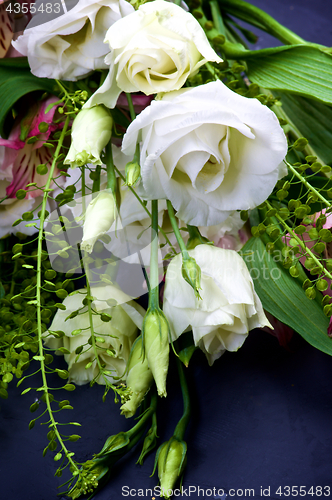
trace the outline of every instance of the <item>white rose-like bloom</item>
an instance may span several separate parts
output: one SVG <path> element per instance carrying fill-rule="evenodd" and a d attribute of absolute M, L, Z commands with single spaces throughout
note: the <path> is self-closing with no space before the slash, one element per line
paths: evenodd
<path fill-rule="evenodd" d="M 199 346 L 206 355 L 210 365 L 226 351 L 236 351 L 241 347 L 250 330 L 257 327 L 270 326 L 269 322 L 265 315 L 259 298 L 255 291 L 250 274 L 243 259 L 235 251 L 223 249 L 207 245 L 199 245 L 193 250 L 189 251 L 190 256 L 194 258 L 201 269 L 201 288 L 200 293 L 202 300 L 196 298 L 192 288 L 183 278 L 181 273 L 182 259 L 181 254 L 177 255 L 171 262 L 166 273 L 163 310 L 169 322 L 173 341 L 177 339 L 188 327 L 192 328 L 195 345 Z"/>
<path fill-rule="evenodd" d="M 109 68 L 104 61 L 105 56 L 109 51 L 108 46 L 104 44 L 105 33 L 111 25 L 123 17 L 133 12 L 134 8 L 124 0 L 79 0 L 74 7 L 70 8 L 75 0 L 66 1 L 68 12 L 45 23 L 44 14 L 38 11 L 21 36 L 12 44 L 22 55 L 27 56 L 32 73 L 39 77 L 51 78 L 74 81 L 86 77 L 92 70 Z"/>
<path fill-rule="evenodd" d="M 122 149 L 126 155 L 134 154 L 137 140 L 141 140 L 141 183 L 137 190 L 144 199 L 169 199 L 176 210 L 178 218 L 189 224 L 199 226 L 209 226 L 221 223 L 235 210 L 246 210 L 256 207 L 270 195 L 278 179 L 286 175 L 288 169 L 281 163 L 287 152 L 287 139 L 274 113 L 256 99 L 245 98 L 228 89 L 222 82 L 217 81 L 189 89 L 185 89 L 165 95 L 162 100 L 153 102 L 137 116 L 128 128 L 124 137 Z"/>
<path fill-rule="evenodd" d="M 88 163 L 92 163 L 96 165 L 102 165 L 100 155 L 103 150 L 111 139 L 113 122 L 110 112 L 103 106 L 96 106 L 90 109 L 83 109 L 78 113 L 73 122 L 71 132 L 71 145 L 67 155 L 63 163 L 69 165 L 73 168 L 77 166 L 82 166 Z"/>
<path fill-rule="evenodd" d="M 113 108 L 121 91 L 130 92 L 140 91 L 148 95 L 163 92 L 167 92 L 180 89 L 184 84 L 188 77 L 193 75 L 208 61 L 222 62 L 222 60 L 211 47 L 202 28 L 194 17 L 177 5 L 161 0 L 157 0 L 141 5 L 138 10 L 111 26 L 106 35 L 105 40 L 109 45 L 111 52 L 106 56 L 105 61 L 109 66 L 109 73 L 103 85 L 98 89 L 85 106 L 87 107 L 103 102 L 108 108 Z"/>
<path fill-rule="evenodd" d="M 96 342 L 98 355 L 101 361 L 106 364 L 106 369 L 113 372 L 115 376 L 107 376 L 111 383 L 119 383 L 114 377 L 123 377 L 132 345 L 136 338 L 138 331 L 142 326 L 143 318 L 145 311 L 128 296 L 114 286 L 99 286 L 91 288 L 91 294 L 95 299 L 92 304 L 93 309 L 112 317 L 111 321 L 107 322 L 102 321 L 100 315 L 93 315 L 93 325 L 96 336 L 104 339 L 105 343 Z M 63 303 L 67 310 L 58 310 L 49 329 L 51 331 L 62 330 L 66 335 L 60 339 L 49 336 L 44 341 L 47 346 L 53 349 L 64 347 L 71 353 L 63 355 L 68 365 L 69 379 L 79 385 L 83 385 L 94 379 L 98 375 L 99 371 L 93 348 L 87 351 L 85 347 L 77 362 L 75 360 L 78 355 L 74 352 L 78 347 L 87 343 L 91 333 L 87 306 L 83 306 L 83 301 L 87 293 L 86 289 L 81 289 L 78 294 L 66 297 Z M 65 321 L 70 314 L 81 308 L 79 315 L 74 318 Z M 113 299 L 114 303 L 118 302 L 122 304 L 109 306 L 106 300 Z M 97 379 L 98 384 L 106 384 L 102 376 Z M 114 357 L 107 354 L 106 349 L 114 350 Z M 73 331 L 83 329 L 79 335 L 72 335 Z M 92 360 L 92 364 L 87 370 L 85 366 Z"/>

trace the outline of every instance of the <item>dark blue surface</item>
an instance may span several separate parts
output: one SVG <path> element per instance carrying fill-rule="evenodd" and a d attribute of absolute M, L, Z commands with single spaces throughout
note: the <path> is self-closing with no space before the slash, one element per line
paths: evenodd
<path fill-rule="evenodd" d="M 312 486 L 332 486 L 332 437 L 331 433 L 332 395 L 331 379 L 332 365 L 330 357 L 314 349 L 297 336 L 293 338 L 290 352 L 279 346 L 276 338 L 258 330 L 252 333 L 238 353 L 227 353 L 210 368 L 203 355 L 197 351 L 194 361 L 187 371 L 193 403 L 192 419 L 186 437 L 188 444 L 188 464 L 183 485 L 185 489 L 191 488 L 235 490 L 255 489 L 255 498 L 260 498 L 260 488 L 271 488 L 271 498 L 285 498 L 275 494 L 279 486 L 304 486 L 308 489 Z M 30 432 L 26 427 L 32 416 L 28 407 L 35 400 L 33 395 L 18 396 L 20 391 L 13 389 L 10 393 L 10 399 L 1 403 L 1 498 L 11 500 L 56 500 L 56 486 L 65 481 L 52 477 L 56 469 L 51 453 L 42 458 L 42 451 L 46 444 L 46 427 L 37 424 Z M 84 461 L 100 450 L 107 436 L 129 428 L 130 422 L 119 416 L 118 408 L 109 397 L 103 405 L 101 401 L 103 391 L 101 387 L 79 387 L 72 393 L 64 393 L 61 398 L 69 398 L 75 410 L 62 411 L 61 418 L 81 422 L 84 426 L 70 430 L 82 434 L 82 440 L 70 446 L 79 461 Z M 138 489 L 153 488 L 157 483 L 156 477 L 150 478 L 154 460 L 152 453 L 142 467 L 135 464 L 140 453 L 139 446 L 114 469 L 111 482 L 96 496 L 97 500 L 127 498 L 121 494 L 123 486 Z M 168 398 L 159 403 L 159 429 L 160 443 L 169 438 L 183 409 L 175 372 L 172 365 L 168 381 Z M 36 377 L 30 380 L 29 385 L 37 385 L 41 382 Z M 190 498 L 209 498 L 195 493 Z M 150 495 L 142 497 L 151 499 Z"/>
<path fill-rule="evenodd" d="M 238 353 L 227 353 L 210 368 L 202 354 L 197 353 L 188 371 L 193 403 L 193 415 L 186 438 L 188 445 L 188 464 L 183 485 L 185 489 L 192 487 L 224 489 L 229 498 L 245 498 L 244 489 L 254 489 L 255 495 L 249 498 L 261 498 L 261 490 L 270 487 L 270 498 L 294 498 L 276 494 L 278 487 L 305 486 L 307 492 L 311 486 L 332 486 L 332 361 L 330 357 L 314 349 L 297 336 L 293 339 L 290 352 L 280 347 L 275 338 L 261 331 L 254 331 Z M 57 487 L 65 480 L 53 477 L 57 467 L 50 452 L 43 459 L 42 451 L 46 445 L 47 428 L 38 424 L 28 432 L 28 422 L 36 415 L 29 412 L 29 407 L 34 401 L 35 394 L 30 393 L 20 397 L 20 392 L 29 385 L 38 386 L 42 384 L 37 375 L 17 390 L 11 384 L 8 401 L 1 401 L 0 421 L 0 460 L 1 500 L 57 500 Z M 72 428 L 68 433 L 80 433 L 83 439 L 70 445 L 78 460 L 83 462 L 100 450 L 107 436 L 129 428 L 131 424 L 121 416 L 110 394 L 104 405 L 101 400 L 103 389 L 98 386 L 91 388 L 84 386 L 71 393 L 64 393 L 60 399 L 70 399 L 75 410 L 62 412 L 58 418 L 81 422 L 83 428 Z M 309 41 L 332 45 L 331 3 L 326 0 L 313 1 L 255 0 L 254 4 L 263 8 L 287 26 Z M 121 495 L 123 485 L 137 489 L 153 488 L 157 483 L 157 477 L 149 478 L 153 468 L 154 456 L 150 455 L 142 467 L 135 464 L 140 452 L 140 445 L 114 469 L 112 480 L 95 498 L 101 500 L 129 498 Z M 159 404 L 159 443 L 170 438 L 183 409 L 175 372 L 172 365 L 168 381 L 168 398 Z M 264 33 L 257 44 L 259 48 L 270 45 L 269 38 Z M 177 498 L 209 499 L 214 496 L 193 494 Z M 230 495 L 234 490 L 243 490 L 243 495 Z M 319 495 L 306 495 L 304 499 L 316 499 Z M 58 358 L 59 367 L 63 366 Z"/>

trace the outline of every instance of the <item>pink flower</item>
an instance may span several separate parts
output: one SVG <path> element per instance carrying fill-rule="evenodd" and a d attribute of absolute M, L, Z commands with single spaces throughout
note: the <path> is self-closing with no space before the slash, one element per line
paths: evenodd
<path fill-rule="evenodd" d="M 13 199 L 19 189 L 25 189 L 27 184 L 36 182 L 39 187 L 45 186 L 48 176 L 48 172 L 43 175 L 38 174 L 36 169 L 38 165 L 43 164 L 50 166 L 52 159 L 52 150 L 43 145 L 49 139 L 51 134 L 59 128 L 59 125 L 53 123 L 53 118 L 58 106 L 53 106 L 49 112 L 45 113 L 47 107 L 58 100 L 56 97 L 51 97 L 41 102 L 36 103 L 30 108 L 27 115 L 22 119 L 18 119 L 11 132 L 8 139 L 0 139 L 0 146 L 5 146 L 4 158 L 0 170 L 0 174 L 4 178 L 12 180 L 6 189 L 6 196 Z M 34 198 L 41 194 L 39 190 L 33 188 L 27 192 L 27 198 Z M 47 132 L 40 132 L 39 127 L 48 126 Z M 29 144 L 29 138 L 36 137 L 37 141 Z M 56 170 L 56 175 L 59 175 L 60 171 Z"/>
<path fill-rule="evenodd" d="M 150 104 L 153 99 L 153 96 L 147 96 L 143 94 L 131 94 L 133 105 L 134 105 L 135 113 L 138 114 Z M 129 111 L 129 107 L 127 99 L 125 93 L 121 93 L 117 101 L 116 107 L 122 108 Z"/>
<path fill-rule="evenodd" d="M 52 137 L 52 133 L 63 126 L 59 124 L 55 124 L 53 120 L 57 106 L 53 106 L 49 112 L 45 113 L 47 107 L 52 103 L 56 102 L 57 98 L 53 96 L 43 101 L 33 104 L 24 118 L 18 118 L 10 134 L 8 139 L 0 139 L 0 237 L 13 233 L 22 232 L 26 234 L 32 234 L 36 231 L 36 227 L 27 227 L 24 221 L 15 227 L 11 226 L 16 220 L 21 218 L 24 212 L 39 211 L 42 198 L 42 191 L 35 187 L 27 188 L 26 197 L 22 200 L 18 200 L 15 195 L 19 189 L 25 189 L 28 183 L 36 183 L 38 187 L 42 187 L 46 184 L 48 173 L 42 175 L 37 173 L 37 165 L 44 164 L 50 168 L 53 149 L 48 149 L 44 144 Z M 57 179 L 57 185 L 65 186 L 66 177 L 62 176 Z M 36 136 L 36 141 L 29 144 L 28 139 Z M 47 131 L 41 133 L 38 126 L 44 127 Z M 56 168 L 54 176 L 59 176 L 60 170 Z M 54 207 L 47 206 L 47 210 L 52 211 Z M 56 197 L 56 191 L 52 194 Z"/>

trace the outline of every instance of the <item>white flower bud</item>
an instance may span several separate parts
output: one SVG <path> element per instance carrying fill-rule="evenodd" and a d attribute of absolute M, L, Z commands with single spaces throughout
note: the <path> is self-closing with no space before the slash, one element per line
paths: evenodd
<path fill-rule="evenodd" d="M 64 164 L 69 165 L 73 168 L 78 166 L 82 166 L 88 163 L 92 163 L 96 165 L 103 165 L 99 155 L 111 139 L 113 122 L 110 112 L 102 106 L 96 106 L 92 108 L 81 110 L 75 118 L 73 123 L 71 132 L 72 142 Z"/>
<path fill-rule="evenodd" d="M 111 192 L 103 191 L 99 192 L 98 196 L 91 201 L 86 209 L 85 218 L 83 229 L 83 237 L 81 247 L 84 250 L 90 253 L 92 252 L 95 242 L 110 229 L 115 219 L 116 211 L 115 201 Z"/>

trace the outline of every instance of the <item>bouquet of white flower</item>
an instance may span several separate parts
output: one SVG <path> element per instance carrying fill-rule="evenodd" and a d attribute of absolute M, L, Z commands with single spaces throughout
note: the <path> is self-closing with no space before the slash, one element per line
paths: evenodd
<path fill-rule="evenodd" d="M 144 438 L 140 461 L 157 446 L 156 404 L 158 397 L 167 398 L 167 378 L 170 359 L 176 362 L 185 410 L 171 437 L 158 448 L 155 460 L 162 497 L 169 498 L 184 472 L 187 458 L 186 430 L 190 417 L 190 401 L 185 371 L 196 349 L 203 351 L 210 366 L 227 351 L 238 351 L 253 328 L 269 328 L 278 321 L 297 332 L 317 349 L 332 355 L 330 335 L 332 262 L 330 253 L 332 197 L 331 154 L 317 127 L 332 111 L 332 56 L 329 48 L 305 41 L 259 9 L 242 0 L 192 0 L 188 2 L 157 0 L 83 0 L 46 4 L 38 2 L 0 4 L 0 13 L 7 26 L 0 28 L 0 184 L 1 190 L 0 257 L 1 261 L 0 396 L 7 399 L 14 374 L 21 385 L 24 371 L 38 364 L 42 382 L 36 390 L 37 400 L 30 409 L 34 412 L 44 403 L 46 408 L 30 424 L 46 414 L 49 430 L 46 451 L 55 452 L 56 475 L 70 471 L 66 494 L 73 499 L 93 493 L 105 483 L 114 464 Z M 65 434 L 54 413 L 71 407 L 69 401 L 56 399 L 47 379 L 53 372 L 66 381 L 58 390 L 70 391 L 85 383 L 105 385 L 104 398 L 112 389 L 125 417 L 140 416 L 131 429 L 108 437 L 101 451 L 82 464 L 69 449 L 67 441 L 76 441 L 80 436 Z M 243 36 L 253 41 L 254 35 L 232 17 L 265 30 L 285 45 L 261 50 L 248 50 Z M 27 15 L 25 29 L 14 36 L 13 8 Z M 51 353 L 63 355 L 68 369 L 59 368 Z M 10 41 L 17 53 L 9 53 Z"/>

